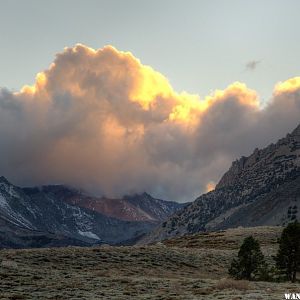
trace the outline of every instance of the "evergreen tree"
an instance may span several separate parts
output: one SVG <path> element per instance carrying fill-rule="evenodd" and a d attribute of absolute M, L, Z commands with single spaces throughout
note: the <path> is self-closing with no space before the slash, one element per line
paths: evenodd
<path fill-rule="evenodd" d="M 280 238 L 278 241 L 279 243 L 279 249 L 276 257 L 275 258 L 277 268 L 282 271 L 291 282 L 295 282 L 296 280 L 297 271 L 300 272 L 300 223 L 296 222 L 290 224 L 284 229 Z"/>
<path fill-rule="evenodd" d="M 264 256 L 260 248 L 259 242 L 251 236 L 245 238 L 239 250 L 237 258 L 233 260 L 229 269 L 229 274 L 233 277 L 237 279 L 244 279 L 249 280 L 260 279 L 260 274 L 265 273 L 264 271 L 268 269 L 264 259 Z"/>

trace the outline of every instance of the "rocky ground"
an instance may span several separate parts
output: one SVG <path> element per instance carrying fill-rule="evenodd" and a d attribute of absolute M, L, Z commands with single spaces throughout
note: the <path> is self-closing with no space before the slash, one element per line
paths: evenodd
<path fill-rule="evenodd" d="M 243 238 L 251 234 L 261 241 L 263 251 L 271 262 L 271 257 L 276 251 L 276 241 L 281 232 L 281 228 L 271 227 L 262 227 L 251 229 L 237 229 L 208 234 L 200 234 L 179 238 L 148 246 L 116 247 L 105 246 L 88 248 L 75 247 L 19 250 L 0 250 L 0 299 L 131 299 L 266 299 L 284 299 L 284 292 L 300 292 L 300 284 L 234 281 L 227 278 L 227 269 Z"/>

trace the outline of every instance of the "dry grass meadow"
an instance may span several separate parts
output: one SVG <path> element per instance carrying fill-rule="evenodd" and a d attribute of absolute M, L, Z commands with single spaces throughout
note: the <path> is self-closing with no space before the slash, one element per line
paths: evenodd
<path fill-rule="evenodd" d="M 75 247 L 44 249 L 0 250 L 0 299 L 107 299 L 228 299 L 232 300 L 261 299 L 284 299 L 284 292 L 300 292 L 300 284 L 237 281 L 227 278 L 227 269 L 243 238 L 251 234 L 261 241 L 263 251 L 270 261 L 277 248 L 276 240 L 280 233 L 282 228 L 270 227 L 246 229 L 240 228 L 226 231 L 207 234 L 200 234 L 174 239 L 165 242 L 147 246 L 115 247 L 106 246 L 86 248 Z"/>

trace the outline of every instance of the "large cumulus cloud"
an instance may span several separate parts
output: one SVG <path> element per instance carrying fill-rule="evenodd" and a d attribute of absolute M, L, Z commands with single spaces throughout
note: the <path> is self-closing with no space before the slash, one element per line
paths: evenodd
<path fill-rule="evenodd" d="M 17 184 L 24 185 L 62 183 L 81 187 L 93 193 L 113 197 L 136 192 L 148 191 L 156 196 L 180 201 L 192 199 L 213 186 L 230 165 L 231 161 L 242 155 L 250 154 L 255 147 L 262 147 L 284 135 L 298 124 L 300 113 L 300 78 L 292 78 L 275 86 L 272 97 L 266 105 L 262 107 L 256 92 L 237 82 L 202 99 L 198 96 L 174 91 L 166 78 L 148 66 L 144 66 L 130 53 L 121 52 L 110 46 L 95 50 L 81 44 L 58 53 L 54 62 L 46 71 L 39 73 L 33 86 L 24 86 L 20 92 L 14 93 L 3 88 L 0 93 L 0 167 L 1 173 Z"/>

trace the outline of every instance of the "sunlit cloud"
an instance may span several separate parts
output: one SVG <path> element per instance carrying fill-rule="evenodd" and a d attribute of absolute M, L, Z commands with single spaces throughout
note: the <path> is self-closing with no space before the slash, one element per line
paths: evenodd
<path fill-rule="evenodd" d="M 277 95 L 285 93 L 290 94 L 290 93 L 294 93 L 300 90 L 300 77 L 295 77 L 282 82 L 280 82 L 276 84 L 274 91 L 274 95 Z"/>
<path fill-rule="evenodd" d="M 298 77 L 279 83 L 275 86 L 273 95 L 268 104 L 262 107 L 257 93 L 240 82 L 233 83 L 223 90 L 217 90 L 202 99 L 199 95 L 175 91 L 166 77 L 149 66 L 143 65 L 132 53 L 119 51 L 110 45 L 97 50 L 80 44 L 58 53 L 50 67 L 37 75 L 35 83 L 31 86 L 26 85 L 18 92 L 11 92 L 5 89 L 0 90 L 0 164 L 1 172 L 16 184 L 27 185 L 62 183 L 77 186 L 96 194 L 114 197 L 127 194 L 147 191 L 155 196 L 180 201 L 192 200 L 201 193 L 212 190 L 217 182 L 233 161 L 240 156 L 250 154 L 255 147 L 262 147 L 282 136 L 295 127 L 299 121 L 300 109 L 300 81 Z"/>

